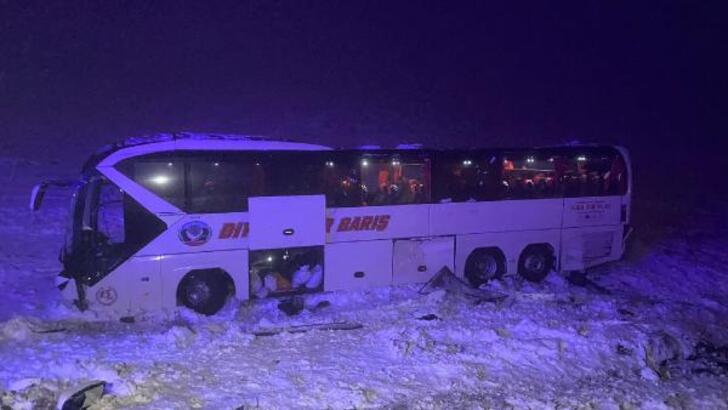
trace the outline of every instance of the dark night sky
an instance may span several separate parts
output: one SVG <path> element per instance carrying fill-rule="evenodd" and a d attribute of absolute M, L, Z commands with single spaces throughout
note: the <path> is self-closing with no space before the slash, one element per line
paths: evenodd
<path fill-rule="evenodd" d="M 725 15 L 716 5 L 705 2 L 634 1 L 514 2 L 491 6 L 488 2 L 338 1 L 247 2 L 239 1 L 110 2 L 0 1 L 0 147 L 5 155 L 51 155 L 59 145 L 80 143 L 83 156 L 103 143 L 129 135 L 181 130 L 224 131 L 285 137 L 340 146 L 397 141 L 417 141 L 436 146 L 542 144 L 574 140 L 618 142 L 629 146 L 646 161 L 653 152 L 698 154 L 715 150 L 726 131 L 723 118 L 726 106 Z"/>

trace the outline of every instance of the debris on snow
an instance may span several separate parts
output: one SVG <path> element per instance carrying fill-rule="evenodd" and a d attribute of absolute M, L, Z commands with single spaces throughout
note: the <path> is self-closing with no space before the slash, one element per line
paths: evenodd
<path fill-rule="evenodd" d="M 286 333 L 303 333 L 315 330 L 329 331 L 330 330 L 355 330 L 363 328 L 363 325 L 358 323 L 342 322 L 332 322 L 328 323 L 320 323 L 299 325 L 295 325 L 287 327 L 271 328 L 258 329 L 252 333 L 256 336 L 271 336 Z"/>
<path fill-rule="evenodd" d="M 296 297 L 294 296 L 283 300 L 278 303 L 278 308 L 287 315 L 290 316 L 296 315 L 301 312 L 304 308 L 304 301 L 302 297 Z"/>
<path fill-rule="evenodd" d="M 32 331 L 28 322 L 25 318 L 20 317 L 16 317 L 8 321 L 0 324 L 0 341 L 3 339 L 8 339 L 18 341 L 26 339 L 32 335 L 33 331 Z"/>
<path fill-rule="evenodd" d="M 318 302 L 310 309 L 313 312 L 317 312 L 330 306 L 331 306 L 331 302 L 327 300 L 323 300 Z"/>
<path fill-rule="evenodd" d="M 61 394 L 59 401 L 59 410 L 84 410 L 89 408 L 98 402 L 104 394 L 107 383 L 103 381 L 94 381 L 73 392 L 69 395 L 65 394 Z"/>
<path fill-rule="evenodd" d="M 184 348 L 188 347 L 194 343 L 196 335 L 192 328 L 188 326 L 178 326 L 176 325 L 172 327 L 164 334 L 164 338 L 167 343 L 171 343 L 175 345 L 179 348 Z"/>
<path fill-rule="evenodd" d="M 476 303 L 482 303 L 483 301 L 496 302 L 506 299 L 507 295 L 485 289 L 478 289 L 474 288 L 453 274 L 449 268 L 444 267 L 433 276 L 429 281 L 424 284 L 420 290 L 420 294 L 426 294 L 437 288 L 442 288 L 449 292 L 476 299 Z"/>

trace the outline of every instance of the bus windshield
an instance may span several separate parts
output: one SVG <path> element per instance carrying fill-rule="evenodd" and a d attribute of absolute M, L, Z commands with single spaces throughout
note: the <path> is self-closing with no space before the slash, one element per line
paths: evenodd
<path fill-rule="evenodd" d="M 94 178 L 79 183 L 72 197 L 70 225 L 67 230 L 64 247 L 61 255 L 65 271 L 89 284 L 95 283 L 121 263 L 137 252 L 144 246 L 166 229 L 166 225 L 134 200 L 118 187 L 104 178 Z"/>
<path fill-rule="evenodd" d="M 73 253 L 80 243 L 80 233 L 82 229 L 82 223 L 84 212 L 84 206 L 86 195 L 87 181 L 79 181 L 76 185 L 73 193 L 71 199 L 69 224 L 66 226 L 65 241 L 62 251 L 62 259 L 65 260 L 66 256 Z"/>

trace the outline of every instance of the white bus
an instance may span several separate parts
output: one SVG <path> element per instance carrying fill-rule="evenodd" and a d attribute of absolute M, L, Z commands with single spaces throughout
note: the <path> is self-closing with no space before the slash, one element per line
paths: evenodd
<path fill-rule="evenodd" d="M 75 182 L 67 239 L 60 255 L 64 268 L 56 282 L 65 299 L 83 310 L 87 308 L 121 317 L 185 306 L 203 314 L 213 315 L 232 297 L 242 300 L 424 282 L 445 266 L 475 287 L 509 274 L 531 281 L 542 281 L 549 272 L 580 270 L 621 257 L 629 228 L 631 185 L 630 159 L 623 148 L 597 145 L 515 149 L 430 150 L 426 149 L 374 149 L 334 150 L 323 146 L 246 137 L 177 134 L 124 142 L 95 154 L 83 167 L 81 180 Z M 34 188 L 31 206 L 37 210 L 48 182 Z"/>

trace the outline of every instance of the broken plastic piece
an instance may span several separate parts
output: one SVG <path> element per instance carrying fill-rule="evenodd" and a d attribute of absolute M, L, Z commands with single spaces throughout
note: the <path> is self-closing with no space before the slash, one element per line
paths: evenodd
<path fill-rule="evenodd" d="M 423 285 L 419 292 L 421 294 L 427 294 L 439 288 L 445 290 L 450 293 L 458 294 L 470 297 L 475 299 L 479 302 L 486 301 L 493 302 L 497 302 L 507 298 L 507 295 L 498 292 L 472 287 L 461 279 L 455 276 L 449 268 L 445 266 L 427 282 Z"/>
<path fill-rule="evenodd" d="M 107 384 L 105 381 L 94 381 L 69 395 L 62 394 L 59 400 L 59 404 L 58 408 L 62 410 L 82 410 L 87 409 L 100 400 L 100 398 L 104 395 Z"/>

